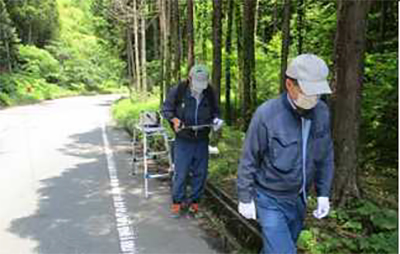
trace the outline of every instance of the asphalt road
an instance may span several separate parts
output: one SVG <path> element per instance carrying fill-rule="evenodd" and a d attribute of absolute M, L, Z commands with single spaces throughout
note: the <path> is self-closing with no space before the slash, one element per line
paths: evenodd
<path fill-rule="evenodd" d="M 209 238 L 198 226 L 195 220 L 186 218 L 177 220 L 169 217 L 169 191 L 167 185 L 154 180 L 150 186 L 155 193 L 148 199 L 144 198 L 142 181 L 139 176 L 135 177 L 129 176 L 129 138 L 124 132 L 113 127 L 111 123 L 109 110 L 112 102 L 120 96 L 114 95 L 68 98 L 45 102 L 40 104 L 0 110 L 0 253 L 14 254 L 19 253 L 215 253 Z"/>

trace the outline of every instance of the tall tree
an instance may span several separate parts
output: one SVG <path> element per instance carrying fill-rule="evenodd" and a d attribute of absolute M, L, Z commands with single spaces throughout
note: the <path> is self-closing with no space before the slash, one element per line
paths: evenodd
<path fill-rule="evenodd" d="M 165 37 L 166 39 L 165 32 L 165 25 L 166 21 L 165 14 L 165 1 L 163 0 L 158 0 L 159 15 L 160 29 L 160 40 L 162 40 L 159 45 L 160 47 L 160 57 L 161 61 L 160 65 L 160 83 L 159 81 L 160 87 L 160 105 L 163 103 L 165 95 L 165 51 L 167 50 L 165 47 Z"/>
<path fill-rule="evenodd" d="M 173 78 L 175 82 L 179 81 L 181 77 L 180 69 L 181 65 L 181 54 L 180 25 L 179 26 L 180 21 L 179 4 L 179 0 L 173 0 L 172 3 L 172 7 L 171 11 L 172 13 L 171 17 L 172 29 L 173 36 L 172 34 L 174 44 L 172 44 L 174 54 L 173 69 Z"/>
<path fill-rule="evenodd" d="M 337 11 L 337 29 L 335 43 L 336 52 L 335 67 L 336 82 L 335 86 L 336 90 L 334 104 L 333 129 L 333 133 L 335 149 L 335 163 L 334 200 L 339 205 L 343 205 L 355 197 L 360 197 L 360 192 L 357 183 L 357 176 L 358 158 L 357 149 L 359 137 L 360 111 L 361 94 L 363 81 L 363 64 L 365 47 L 366 19 L 370 2 L 362 0 L 338 0 Z"/>
<path fill-rule="evenodd" d="M 388 3 L 385 1 L 380 1 L 381 6 L 380 21 L 380 33 L 381 41 L 384 41 L 385 37 L 386 25 L 387 11 L 388 7 Z"/>
<path fill-rule="evenodd" d="M 287 59 L 289 54 L 290 38 L 290 18 L 291 14 L 290 12 L 291 0 L 285 0 L 284 5 L 284 10 L 282 28 L 282 40 L 281 61 L 281 65 L 280 86 L 280 91 L 283 91 L 285 86 L 285 73 L 287 66 Z"/>
<path fill-rule="evenodd" d="M 247 127 L 250 122 L 252 114 L 251 115 L 252 107 L 252 89 L 255 94 L 255 59 L 254 42 L 255 10 L 255 1 L 251 0 L 245 0 L 243 7 L 244 7 L 243 12 L 243 43 L 244 49 L 243 82 L 243 92 L 244 96 L 243 107 L 244 126 L 247 130 Z"/>
<path fill-rule="evenodd" d="M 188 45 L 188 70 L 189 72 L 192 66 L 193 66 L 195 61 L 194 52 L 194 20 L 193 15 L 194 9 L 193 11 L 194 6 L 193 4 L 193 0 L 187 0 L 187 25 Z"/>
<path fill-rule="evenodd" d="M 154 12 L 156 16 L 153 18 L 151 22 L 153 39 L 152 46 L 153 44 L 153 59 L 158 59 L 160 58 L 159 53 L 159 35 L 160 37 L 159 28 L 159 14 L 157 8 L 157 4 L 158 6 L 157 0 L 156 0 L 150 5 L 151 7 L 151 11 L 153 14 Z"/>
<path fill-rule="evenodd" d="M 232 124 L 232 119 L 231 96 L 231 57 L 232 35 L 233 17 L 234 5 L 233 0 L 228 0 L 227 21 L 227 31 L 225 47 L 226 54 L 225 65 L 225 80 L 226 84 L 225 87 L 225 118 L 227 122 L 228 126 Z"/>
<path fill-rule="evenodd" d="M 243 89 L 243 62 L 244 64 L 243 55 L 243 49 L 242 18 L 242 9 L 239 2 L 235 1 L 235 15 L 236 37 L 237 53 L 238 69 L 238 76 L 237 81 L 238 79 L 238 94 L 239 95 L 234 98 L 238 98 L 240 103 L 242 107 L 242 113 L 243 111 L 244 98 Z"/>
<path fill-rule="evenodd" d="M 165 79 L 166 91 L 170 90 L 171 84 L 171 55 L 172 57 L 171 50 L 171 19 L 171 1 L 165 1 L 165 6 L 164 4 L 165 10 L 165 25 L 164 44 L 165 52 L 164 50 L 165 57 L 164 55 L 165 63 L 164 61 L 165 67 L 165 71 L 164 76 L 165 74 Z"/>
<path fill-rule="evenodd" d="M 134 49 L 135 57 L 135 68 L 136 88 L 137 88 L 139 92 L 142 88 L 141 82 L 142 80 L 141 76 L 140 57 L 140 49 L 139 28 L 139 17 L 137 2 L 138 0 L 132 0 L 133 5 L 131 14 L 133 18 L 133 25 L 132 30 L 133 28 L 134 41 L 135 51 Z"/>
<path fill-rule="evenodd" d="M 132 47 L 133 46 L 132 41 L 132 35 L 131 24 L 129 24 L 127 29 L 126 30 L 127 37 L 126 48 L 127 53 L 128 71 L 128 77 L 130 81 L 130 85 L 129 87 L 131 92 L 133 87 L 134 88 L 135 84 L 134 80 L 135 76 L 135 62 L 134 53 Z"/>
<path fill-rule="evenodd" d="M 297 44 L 297 53 L 300 54 L 302 53 L 303 35 L 302 32 L 303 32 L 303 28 L 304 10 L 304 0 L 297 0 L 297 31 L 298 35 Z"/>
<path fill-rule="evenodd" d="M 140 17 L 141 23 L 140 27 L 141 35 L 141 75 L 142 79 L 141 82 L 142 86 L 142 90 L 146 95 L 147 93 L 147 72 L 146 61 L 147 63 L 146 56 L 146 9 L 145 0 L 141 0 L 140 5 L 138 9 L 140 9 Z"/>
<path fill-rule="evenodd" d="M 258 22 L 259 14 L 260 2 L 259 4 L 260 0 L 253 0 L 256 1 L 255 14 L 255 16 L 254 21 L 255 19 L 254 32 L 256 36 L 257 34 Z"/>
<path fill-rule="evenodd" d="M 212 84 L 215 90 L 218 103 L 220 103 L 221 82 L 222 70 L 222 53 L 221 49 L 222 33 L 222 0 L 213 0 L 213 59 L 212 80 Z"/>
<path fill-rule="evenodd" d="M 197 25 L 198 29 L 197 29 L 201 34 L 201 47 L 202 51 L 201 58 L 202 61 L 207 62 L 208 58 L 208 55 L 207 42 L 209 38 L 209 34 L 208 31 L 210 26 L 207 21 L 206 23 L 205 21 L 209 20 L 209 10 L 208 6 L 209 2 L 207 1 L 203 1 L 199 3 L 201 14 L 200 12 L 200 17 L 198 20 Z"/>
<path fill-rule="evenodd" d="M 273 25 L 272 34 L 275 34 L 276 30 L 277 32 L 278 16 L 278 0 L 276 0 L 274 6 L 272 21 Z"/>
<path fill-rule="evenodd" d="M 60 25 L 59 24 L 59 15 L 56 0 L 27 1 L 22 1 L 4 0 L 8 11 L 12 20 L 16 26 L 17 32 L 23 44 L 32 44 L 42 48 L 49 43 L 52 39 L 56 39 L 58 37 Z"/>
<path fill-rule="evenodd" d="M 0 74 L 3 72 L 11 72 L 13 68 L 13 63 L 17 55 L 17 47 L 18 41 L 15 29 L 12 24 L 10 17 L 3 0 L 0 0 Z"/>

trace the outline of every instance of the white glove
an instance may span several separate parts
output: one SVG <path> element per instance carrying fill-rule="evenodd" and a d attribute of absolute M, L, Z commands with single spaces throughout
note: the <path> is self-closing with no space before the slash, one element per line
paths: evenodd
<path fill-rule="evenodd" d="M 213 123 L 213 129 L 215 132 L 219 130 L 222 126 L 224 121 L 223 120 L 218 118 L 214 118 Z"/>
<path fill-rule="evenodd" d="M 239 202 L 238 209 L 239 213 L 244 217 L 247 219 L 256 219 L 256 210 L 254 201 L 253 200 L 249 203 L 245 203 Z"/>
<path fill-rule="evenodd" d="M 328 215 L 330 208 L 329 198 L 327 197 L 318 197 L 317 200 L 317 209 L 313 211 L 313 214 L 315 218 L 320 219 L 325 217 Z"/>

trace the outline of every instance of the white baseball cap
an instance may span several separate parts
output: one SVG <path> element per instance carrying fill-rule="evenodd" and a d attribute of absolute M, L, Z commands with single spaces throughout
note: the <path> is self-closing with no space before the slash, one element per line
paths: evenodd
<path fill-rule="evenodd" d="M 197 64 L 199 65 L 195 65 L 191 68 L 189 76 L 190 75 L 191 78 L 192 84 L 195 88 L 196 87 L 203 89 L 206 89 L 208 85 L 209 74 L 208 71 L 207 67 L 205 65 Z"/>
<path fill-rule="evenodd" d="M 325 62 L 320 58 L 315 55 L 311 54 L 301 54 L 292 60 L 286 70 L 286 75 L 291 78 L 297 80 L 301 89 L 305 95 L 330 94 L 332 91 L 329 86 L 327 79 L 328 73 L 329 75 L 329 70 Z"/>

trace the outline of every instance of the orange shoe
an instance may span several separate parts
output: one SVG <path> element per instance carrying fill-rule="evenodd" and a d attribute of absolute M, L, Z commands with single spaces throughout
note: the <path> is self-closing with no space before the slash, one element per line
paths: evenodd
<path fill-rule="evenodd" d="M 189 208 L 189 212 L 195 214 L 197 214 L 199 210 L 199 206 L 198 203 L 192 203 Z"/>
<path fill-rule="evenodd" d="M 173 203 L 171 207 L 171 211 L 172 217 L 175 217 L 176 218 L 180 216 L 181 208 L 181 204 L 177 203 Z"/>

